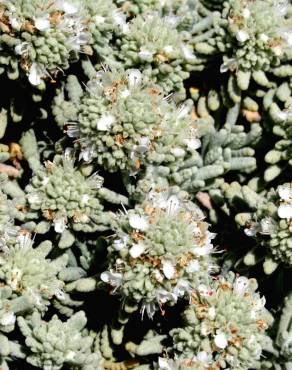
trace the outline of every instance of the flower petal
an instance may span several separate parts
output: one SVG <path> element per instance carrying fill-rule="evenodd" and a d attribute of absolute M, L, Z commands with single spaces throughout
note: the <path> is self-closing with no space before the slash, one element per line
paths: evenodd
<path fill-rule="evenodd" d="M 122 281 L 122 277 L 123 277 L 121 273 L 117 273 L 109 271 L 106 271 L 101 273 L 100 277 L 102 281 L 116 287 L 120 286 Z"/>
<path fill-rule="evenodd" d="M 244 42 L 248 40 L 249 39 L 249 35 L 246 31 L 242 30 L 239 30 L 236 35 L 237 40 L 240 42 Z"/>
<path fill-rule="evenodd" d="M 140 71 L 136 69 L 133 69 L 129 71 L 128 76 L 129 87 L 135 87 L 140 83 L 142 79 L 142 75 Z"/>
<path fill-rule="evenodd" d="M 33 63 L 30 68 L 28 78 L 30 83 L 35 86 L 39 85 L 42 81 L 42 77 L 43 75 L 41 71 L 41 70 L 36 63 Z"/>
<path fill-rule="evenodd" d="M 97 129 L 101 131 L 108 131 L 111 127 L 115 121 L 115 117 L 111 115 L 106 115 L 102 117 L 97 121 Z"/>
<path fill-rule="evenodd" d="M 292 189 L 290 185 L 286 184 L 287 185 L 282 185 L 278 186 L 277 190 L 279 195 L 281 199 L 282 200 L 287 201 L 292 200 Z"/>
<path fill-rule="evenodd" d="M 249 279 L 243 276 L 237 278 L 234 284 L 234 288 L 233 289 L 236 294 L 243 296 L 246 291 L 248 287 L 249 283 Z"/>
<path fill-rule="evenodd" d="M 292 218 L 292 204 L 281 204 L 278 209 L 278 216 L 282 219 L 286 219 L 288 220 Z"/>
<path fill-rule="evenodd" d="M 201 144 L 201 141 L 198 139 L 195 138 L 191 139 L 185 139 L 184 142 L 189 150 L 195 150 L 199 148 L 200 148 Z"/>
<path fill-rule="evenodd" d="M 132 258 L 137 258 L 142 254 L 143 254 L 145 250 L 145 246 L 144 245 L 140 243 L 141 244 L 137 243 L 139 244 L 135 244 L 130 248 L 129 252 Z"/>
<path fill-rule="evenodd" d="M 45 31 L 49 29 L 50 29 L 51 25 L 49 19 L 46 17 L 41 17 L 36 19 L 35 18 L 34 24 L 36 28 L 40 31 Z"/>
<path fill-rule="evenodd" d="M 149 224 L 146 218 L 145 217 L 134 214 L 135 215 L 130 215 L 129 219 L 129 223 L 132 228 L 135 229 L 142 231 L 146 231 L 148 229 L 149 225 Z"/>
<path fill-rule="evenodd" d="M 162 263 L 162 269 L 165 276 L 169 280 L 174 278 L 176 273 L 176 271 L 175 267 L 172 262 L 173 261 L 167 260 L 163 260 Z"/>
<path fill-rule="evenodd" d="M 224 333 L 220 333 L 220 334 L 215 335 L 214 340 L 215 345 L 220 349 L 223 349 L 227 347 L 228 343 L 226 336 Z"/>

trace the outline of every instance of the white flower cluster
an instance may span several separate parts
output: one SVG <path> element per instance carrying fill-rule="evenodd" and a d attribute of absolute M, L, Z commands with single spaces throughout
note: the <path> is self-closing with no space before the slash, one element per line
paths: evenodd
<path fill-rule="evenodd" d="M 18 1 L 13 1 L 1 0 L 0 5 L 4 6 L 4 14 L 9 25 L 7 31 L 13 34 L 19 34 L 18 42 L 14 49 L 15 54 L 20 58 L 20 65 L 26 73 L 31 84 L 37 86 L 41 84 L 42 80 L 48 77 L 52 79 L 57 72 L 61 71 L 70 58 L 72 52 L 81 52 L 83 46 L 88 45 L 90 38 L 86 23 L 86 17 L 82 14 L 83 9 L 79 0 L 69 1 L 54 0 L 52 1 L 42 1 L 36 0 L 30 4 L 22 4 Z M 60 57 L 59 62 L 51 62 L 54 60 L 53 53 L 58 54 L 60 51 Z M 27 7 L 34 12 L 27 17 L 25 12 Z M 30 37 L 23 38 L 22 30 L 31 34 Z M 57 48 L 57 42 L 63 45 Z M 47 41 L 47 45 L 43 44 Z"/>
<path fill-rule="evenodd" d="M 290 221 L 292 217 L 292 185 L 288 183 L 281 185 L 277 188 L 277 194 L 280 199 L 277 206 L 277 214 L 280 219 L 284 219 Z M 266 235 L 270 235 L 276 232 L 277 228 L 277 220 L 270 216 L 266 216 L 257 220 L 250 220 L 247 226 L 244 231 L 247 236 L 255 236 L 258 234 Z"/>
<path fill-rule="evenodd" d="M 151 192 L 146 201 L 134 210 L 129 210 L 118 222 L 119 226 L 116 230 L 117 237 L 113 242 L 109 252 L 110 270 L 101 274 L 101 279 L 112 286 L 114 290 L 121 292 L 124 296 L 142 303 L 142 312 L 146 311 L 151 318 L 157 309 L 167 303 L 172 304 L 176 303 L 178 299 L 185 296 L 190 297 L 194 287 L 208 279 L 209 273 L 216 267 L 211 263 L 210 255 L 213 251 L 212 239 L 215 235 L 207 230 L 208 226 L 202 219 L 202 213 L 194 204 L 181 201 L 176 195 L 165 192 L 159 193 Z"/>
<path fill-rule="evenodd" d="M 263 1 L 261 0 L 253 1 L 232 0 L 225 4 L 229 10 L 227 19 L 228 31 L 234 40 L 234 45 L 232 52 L 242 49 L 240 52 L 236 52 L 232 58 L 228 58 L 224 55 L 224 62 L 221 66 L 221 73 L 240 69 L 244 66 L 247 67 L 249 61 L 253 67 L 260 66 L 265 69 L 268 63 L 262 64 L 267 55 L 270 54 L 269 59 L 284 58 L 287 52 L 291 52 L 292 42 L 292 25 L 288 15 L 290 6 L 288 1 L 275 1 L 271 0 Z"/>
<path fill-rule="evenodd" d="M 144 169 L 147 164 L 167 164 L 175 161 L 182 162 L 196 151 L 201 144 L 195 121 L 191 114 L 191 108 L 187 103 L 177 107 L 175 103 L 169 100 L 169 96 L 164 97 L 163 91 L 160 86 L 149 82 L 149 78 L 137 69 L 107 71 L 100 71 L 88 82 L 80 100 L 80 104 L 77 108 L 75 117 L 70 121 L 67 127 L 68 136 L 76 139 L 81 148 L 80 158 L 86 161 L 96 162 L 111 171 L 121 170 L 128 171 L 132 176 Z"/>
<path fill-rule="evenodd" d="M 31 236 L 28 232 L 22 232 L 16 239 L 15 245 L 11 246 L 7 252 L 0 254 L 0 278 L 3 283 L 12 290 L 13 294 L 20 296 L 27 296 L 33 304 L 35 308 L 41 311 L 46 310 L 49 300 L 55 297 L 61 301 L 65 299 L 65 294 L 63 290 L 64 286 L 64 282 L 58 279 L 57 275 L 67 265 L 67 256 L 62 256 L 54 260 L 46 258 L 52 248 L 52 244 L 48 242 L 41 243 L 38 247 L 34 248 Z"/>
<path fill-rule="evenodd" d="M 265 307 L 265 298 L 256 293 L 257 285 L 255 279 L 249 279 L 243 276 L 235 276 L 231 273 L 225 277 L 220 276 L 208 286 L 200 286 L 192 295 L 192 303 L 186 310 L 184 315 L 185 323 L 184 328 L 173 329 L 171 333 L 174 340 L 174 351 L 180 361 L 180 365 L 189 365 L 199 370 L 208 369 L 247 369 L 253 367 L 254 363 L 260 359 L 265 336 L 265 332 L 272 319 Z"/>

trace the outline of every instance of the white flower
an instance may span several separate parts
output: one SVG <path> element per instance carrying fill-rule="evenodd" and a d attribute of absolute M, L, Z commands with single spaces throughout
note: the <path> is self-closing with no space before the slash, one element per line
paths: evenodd
<path fill-rule="evenodd" d="M 113 20 L 115 24 L 119 27 L 124 34 L 128 33 L 129 29 L 129 25 L 126 22 L 125 17 L 122 11 L 116 10 L 113 15 Z"/>
<path fill-rule="evenodd" d="M 192 249 L 192 253 L 198 256 L 204 256 L 210 254 L 213 248 L 214 247 L 210 244 L 208 245 L 207 245 L 196 247 Z"/>
<path fill-rule="evenodd" d="M 12 17 L 10 19 L 10 23 L 13 29 L 18 30 L 16 31 L 20 31 L 22 24 L 22 23 L 19 19 Z"/>
<path fill-rule="evenodd" d="M 65 359 L 69 362 L 73 360 L 75 358 L 76 354 L 74 351 L 70 350 L 65 354 Z"/>
<path fill-rule="evenodd" d="M 195 150 L 201 147 L 201 141 L 199 139 L 193 138 L 191 139 L 185 139 L 184 142 L 189 150 Z"/>
<path fill-rule="evenodd" d="M 250 223 L 248 227 L 244 229 L 244 232 L 247 236 L 252 237 L 256 235 L 260 230 L 260 224 L 257 222 L 250 222 Z"/>
<path fill-rule="evenodd" d="M 181 367 L 181 361 L 180 361 L 177 359 L 174 360 L 170 359 L 163 358 L 159 357 L 158 360 L 158 366 L 159 370 L 179 370 Z M 159 0 L 161 1 L 163 0 Z"/>
<path fill-rule="evenodd" d="M 104 271 L 106 272 L 101 273 L 100 277 L 102 281 L 109 284 L 114 287 L 118 287 L 121 285 L 123 276 L 121 273 L 119 273 L 108 271 Z"/>
<path fill-rule="evenodd" d="M 162 270 L 165 276 L 168 280 L 170 280 L 174 278 L 176 274 L 176 270 L 174 264 L 173 266 L 173 262 L 169 259 L 165 259 L 163 260 L 162 261 Z"/>
<path fill-rule="evenodd" d="M 178 212 L 181 207 L 180 206 L 180 201 L 177 196 L 173 195 L 171 196 L 170 196 L 166 202 L 166 209 L 167 213 L 169 216 L 173 216 L 177 215 Z"/>
<path fill-rule="evenodd" d="M 278 209 L 278 215 L 281 219 L 285 219 L 290 220 L 292 217 L 292 203 L 290 204 L 288 204 L 284 203 L 280 205 Z"/>
<path fill-rule="evenodd" d="M 211 331 L 210 326 L 206 321 L 204 321 L 201 323 L 200 330 L 200 334 L 203 336 L 207 336 L 209 335 Z"/>
<path fill-rule="evenodd" d="M 141 308 L 140 313 L 141 311 L 142 318 L 143 320 L 144 313 L 146 308 L 147 317 L 148 316 L 152 320 L 155 313 L 157 310 L 157 308 L 154 302 L 149 302 L 151 303 L 145 302 L 143 302 Z"/>
<path fill-rule="evenodd" d="M 186 281 L 182 279 L 181 279 L 179 280 L 178 280 L 177 284 L 173 290 L 173 294 L 177 301 L 177 298 L 182 297 L 186 294 L 184 293 L 191 293 L 191 289 L 190 284 Z"/>
<path fill-rule="evenodd" d="M 282 56 L 283 52 L 282 47 L 279 45 L 272 47 L 272 50 L 276 56 Z"/>
<path fill-rule="evenodd" d="M 243 296 L 247 289 L 249 284 L 249 279 L 243 276 L 237 278 L 234 284 L 234 289 L 233 287 L 234 292 L 241 296 Z"/>
<path fill-rule="evenodd" d="M 191 273 L 192 273 L 196 272 L 200 270 L 200 265 L 198 261 L 197 260 L 193 260 L 187 265 L 186 270 L 186 272 Z"/>
<path fill-rule="evenodd" d="M 239 30 L 236 35 L 237 40 L 240 42 L 244 42 L 248 40 L 249 39 L 249 35 L 246 31 L 242 30 Z"/>
<path fill-rule="evenodd" d="M 172 53 L 174 50 L 172 45 L 168 45 L 164 47 L 163 50 L 164 51 L 167 53 Z"/>
<path fill-rule="evenodd" d="M 164 279 L 164 277 L 158 269 L 155 269 L 152 274 L 153 274 L 154 278 L 160 283 L 162 283 Z"/>
<path fill-rule="evenodd" d="M 59 288 L 55 290 L 55 296 L 60 300 L 64 300 L 65 298 L 65 292 L 61 289 Z"/>
<path fill-rule="evenodd" d="M 35 19 L 34 22 L 36 28 L 40 31 L 45 31 L 49 29 L 50 29 L 51 26 L 50 21 L 48 17 L 48 15 L 46 15 Z"/>
<path fill-rule="evenodd" d="M 112 243 L 113 248 L 117 251 L 119 251 L 125 248 L 129 239 L 130 238 L 126 235 L 124 236 L 120 239 L 118 239 L 114 240 L 113 245 Z"/>
<path fill-rule="evenodd" d="M 81 205 L 83 206 L 87 205 L 90 198 L 91 197 L 87 194 L 83 194 L 81 197 L 80 202 Z"/>
<path fill-rule="evenodd" d="M 94 16 L 94 19 L 95 23 L 99 24 L 103 24 L 104 23 L 106 18 L 102 16 L 98 15 Z"/>
<path fill-rule="evenodd" d="M 28 78 L 30 83 L 35 86 L 39 85 L 42 81 L 42 79 L 44 76 L 43 70 L 36 64 L 38 63 L 33 63 L 30 68 Z"/>
<path fill-rule="evenodd" d="M 214 342 L 216 346 L 220 349 L 223 349 L 227 347 L 228 343 L 226 336 L 224 333 L 218 333 L 220 334 L 216 334 L 214 338 Z"/>
<path fill-rule="evenodd" d="M 246 19 L 248 19 L 250 17 L 251 13 L 249 9 L 248 8 L 244 8 L 242 11 L 242 16 Z"/>
<path fill-rule="evenodd" d="M 169 151 L 176 157 L 183 157 L 185 154 L 185 150 L 181 148 L 177 147 L 173 148 Z"/>
<path fill-rule="evenodd" d="M 98 130 L 102 131 L 106 131 L 110 130 L 111 126 L 113 125 L 115 121 L 115 117 L 111 115 L 104 115 L 97 121 L 97 125 L 96 126 Z"/>
<path fill-rule="evenodd" d="M 208 317 L 212 320 L 214 320 L 216 315 L 216 309 L 214 307 L 210 307 L 208 310 Z"/>
<path fill-rule="evenodd" d="M 147 61 L 152 59 L 153 55 L 153 52 L 147 51 L 149 50 L 143 49 L 141 47 L 139 54 L 138 52 L 138 57 L 139 55 L 140 59 L 145 60 Z"/>
<path fill-rule="evenodd" d="M 159 303 L 163 304 L 169 301 L 176 301 L 177 299 L 175 295 L 169 292 L 164 289 L 157 289 L 156 292 L 156 298 Z"/>
<path fill-rule="evenodd" d="M 137 86 L 141 83 L 142 79 L 142 75 L 140 71 L 136 69 L 133 69 L 128 71 L 128 83 L 130 88 L 133 88 Z"/>
<path fill-rule="evenodd" d="M 271 217 L 266 217 L 260 221 L 260 233 L 264 235 L 270 235 L 275 232 L 276 228 L 276 225 L 274 221 Z"/>
<path fill-rule="evenodd" d="M 166 202 L 167 198 L 168 195 L 167 192 L 156 192 L 155 190 L 151 190 L 148 195 L 148 198 L 151 203 L 154 207 L 163 208 L 167 207 L 166 206 Z M 155 185 L 153 184 L 152 186 L 154 187 Z"/>
<path fill-rule="evenodd" d="M 150 139 L 146 136 L 144 136 L 139 139 L 139 144 L 142 146 L 148 146 L 150 142 Z"/>
<path fill-rule="evenodd" d="M 28 200 L 30 204 L 39 205 L 43 204 L 42 203 L 42 200 L 40 195 L 36 193 L 32 193 L 27 195 L 27 200 Z"/>
<path fill-rule="evenodd" d="M 69 137 L 74 138 L 79 137 L 80 133 L 80 131 L 78 125 L 75 123 L 71 123 L 67 126 L 67 130 L 66 132 Z"/>
<path fill-rule="evenodd" d="M 137 244 L 135 244 L 130 248 L 129 253 L 130 254 L 132 258 L 137 258 L 144 253 L 145 249 L 145 246 L 143 244 L 139 243 Z"/>
<path fill-rule="evenodd" d="M 285 38 L 286 43 L 290 46 L 292 46 L 292 32 L 290 30 L 286 30 L 286 31 L 281 32 L 281 36 L 284 40 Z"/>
<path fill-rule="evenodd" d="M 196 60 L 197 58 L 195 54 L 193 52 L 190 47 L 189 47 L 184 44 L 181 45 L 182 53 L 184 57 L 185 58 L 190 61 Z"/>
<path fill-rule="evenodd" d="M 164 370 L 173 370 L 171 365 L 169 363 L 167 359 L 159 357 L 158 360 L 159 369 Z"/>
<path fill-rule="evenodd" d="M 43 186 L 45 186 L 49 183 L 50 179 L 48 176 L 45 176 L 42 180 L 41 182 Z"/>
<path fill-rule="evenodd" d="M 79 155 L 79 160 L 83 159 L 85 162 L 89 162 L 91 160 L 94 153 L 94 146 L 89 144 L 88 146 L 87 146 L 83 149 L 82 150 Z M 69 133 L 67 132 L 69 137 L 70 137 Z M 78 137 L 76 136 L 75 136 L 74 137 Z M 70 136 L 72 137 L 74 136 Z"/>
<path fill-rule="evenodd" d="M 82 44 L 83 45 L 87 45 L 90 41 L 90 35 L 86 28 L 86 27 L 81 21 L 81 19 L 76 19 L 76 17 L 72 17 L 68 18 L 67 16 L 62 23 L 62 27 L 64 31 L 69 30 L 71 30 L 71 36 L 68 41 L 69 46 L 70 45 L 71 49 L 77 51 L 78 53 L 81 49 Z"/>
<path fill-rule="evenodd" d="M 190 110 L 189 106 L 185 105 L 182 105 L 179 109 L 177 115 L 177 119 L 179 120 L 184 118 L 188 115 Z"/>
<path fill-rule="evenodd" d="M 280 17 L 284 17 L 286 15 L 289 8 L 290 4 L 288 0 L 275 0 L 273 6 L 274 13 Z"/>
<path fill-rule="evenodd" d="M 259 313 L 260 312 L 266 309 L 263 307 L 265 307 L 266 301 L 265 297 L 259 298 L 258 296 L 258 298 L 254 300 L 252 304 L 253 308 L 250 313 L 250 317 L 255 320 L 256 320 L 257 317 Z"/>
<path fill-rule="evenodd" d="M 132 228 L 135 229 L 142 231 L 146 231 L 149 227 L 149 224 L 146 218 L 145 217 L 134 214 L 129 216 L 129 223 Z"/>
<path fill-rule="evenodd" d="M 103 185 L 104 181 L 104 178 L 102 176 L 98 175 L 98 171 L 97 171 L 92 174 L 91 175 L 88 180 L 88 183 L 92 185 L 93 187 L 93 189 L 101 189 Z"/>
<path fill-rule="evenodd" d="M 63 157 L 63 162 L 67 162 L 66 163 L 71 165 L 72 167 L 74 163 L 75 154 L 75 150 L 73 148 L 69 147 L 67 147 L 64 152 Z"/>
<path fill-rule="evenodd" d="M 261 35 L 260 33 L 260 40 L 264 42 L 267 42 L 269 40 L 269 36 L 265 35 L 267 34 L 262 33 Z"/>
<path fill-rule="evenodd" d="M 24 249 L 25 248 L 31 248 L 33 243 L 32 238 L 31 240 L 31 235 L 28 233 L 24 233 L 26 234 L 21 234 L 17 236 L 17 241 L 19 244 L 20 248 Z"/>
<path fill-rule="evenodd" d="M 12 312 L 4 312 L 1 316 L 0 320 L 0 324 L 3 326 L 14 325 L 16 320 L 16 317 L 14 313 Z"/>
<path fill-rule="evenodd" d="M 220 73 L 224 73 L 230 70 L 232 71 L 236 69 L 237 65 L 237 63 L 236 59 L 232 58 L 233 59 L 229 59 L 225 61 L 224 62 L 220 67 Z"/>
<path fill-rule="evenodd" d="M 23 42 L 21 43 L 16 46 L 15 47 L 15 53 L 19 55 L 22 55 L 28 52 L 29 47 L 29 43 L 27 42 Z"/>
<path fill-rule="evenodd" d="M 66 13 L 70 15 L 76 14 L 78 11 L 78 7 L 71 2 L 73 1 L 67 1 L 59 0 L 58 3 L 58 5 L 62 11 L 63 10 Z"/>
<path fill-rule="evenodd" d="M 211 361 L 211 355 L 204 351 L 200 351 L 200 353 L 199 351 L 196 357 L 198 361 L 202 363 L 207 364 Z"/>
<path fill-rule="evenodd" d="M 281 199 L 281 200 L 288 201 L 292 201 L 292 187 L 289 185 L 279 185 L 277 189 L 279 195 Z"/>
<path fill-rule="evenodd" d="M 62 232 L 66 229 L 67 225 L 66 227 L 66 221 L 65 217 L 59 216 L 58 216 L 54 219 L 53 224 L 54 222 L 54 228 L 55 232 L 60 233 L 64 233 Z"/>
<path fill-rule="evenodd" d="M 253 305 L 256 310 L 261 310 L 265 307 L 266 301 L 265 297 L 264 296 L 260 298 L 259 298 L 254 301 Z"/>
<path fill-rule="evenodd" d="M 146 153 L 148 151 L 149 147 L 150 141 L 148 137 L 141 137 L 139 140 L 139 145 L 135 145 L 133 148 L 133 152 L 131 153 L 132 157 L 136 158 L 135 157 L 135 154 L 139 154 L 142 155 Z"/>

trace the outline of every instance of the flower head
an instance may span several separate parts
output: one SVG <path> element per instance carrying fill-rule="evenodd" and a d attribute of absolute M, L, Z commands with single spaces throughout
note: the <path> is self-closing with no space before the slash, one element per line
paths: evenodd
<path fill-rule="evenodd" d="M 208 230 L 208 225 L 196 216 L 198 212 L 191 212 L 189 204 L 179 199 L 178 195 L 152 191 L 144 202 L 133 210 L 128 210 L 126 214 L 117 219 L 116 236 L 109 250 L 109 270 L 103 273 L 102 280 L 107 282 L 124 297 L 142 304 L 144 313 L 145 309 L 151 318 L 156 311 L 157 307 L 167 304 L 173 305 L 180 299 L 191 296 L 192 292 L 198 284 L 208 280 L 211 259 L 212 247 Z M 118 273 L 119 285 L 108 277 Z"/>
<path fill-rule="evenodd" d="M 272 322 L 272 318 L 264 306 L 265 302 L 256 291 L 257 285 L 255 280 L 236 276 L 232 272 L 225 277 L 220 276 L 211 283 L 207 290 L 201 288 L 192 294 L 192 303 L 186 310 L 184 314 L 184 327 L 170 331 L 174 341 L 173 351 L 181 363 L 189 362 L 194 365 L 205 364 L 206 368 L 226 369 L 251 368 L 259 360 L 266 340 L 265 331 Z"/>

